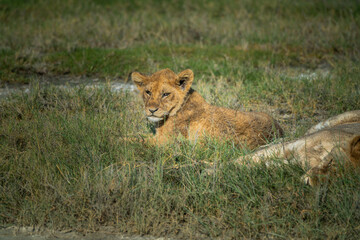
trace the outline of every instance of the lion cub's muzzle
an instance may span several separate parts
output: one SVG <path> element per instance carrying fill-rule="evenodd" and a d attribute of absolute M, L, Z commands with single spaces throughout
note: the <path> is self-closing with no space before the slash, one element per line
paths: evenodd
<path fill-rule="evenodd" d="M 146 112 L 147 117 L 149 121 L 154 122 L 158 122 L 163 120 L 165 115 L 163 111 L 159 110 L 159 108 L 148 108 Z"/>

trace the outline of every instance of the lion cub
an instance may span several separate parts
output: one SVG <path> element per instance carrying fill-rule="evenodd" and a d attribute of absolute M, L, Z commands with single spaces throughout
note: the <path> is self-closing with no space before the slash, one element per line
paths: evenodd
<path fill-rule="evenodd" d="M 183 71 L 177 75 L 169 69 L 165 69 L 155 73 L 150 76 L 145 76 L 137 72 L 131 73 L 130 77 L 138 88 L 145 104 L 145 112 L 149 121 L 155 123 L 156 131 L 155 137 L 150 140 L 156 144 L 163 144 L 180 134 L 191 141 L 196 141 L 204 135 L 233 141 L 237 146 L 245 146 L 252 149 L 264 144 L 271 140 L 275 135 L 279 136 L 283 136 L 283 130 L 275 120 L 265 113 L 245 112 L 236 111 L 231 109 L 218 107 L 208 104 L 201 95 L 191 88 L 194 77 L 192 70 L 188 69 Z"/>

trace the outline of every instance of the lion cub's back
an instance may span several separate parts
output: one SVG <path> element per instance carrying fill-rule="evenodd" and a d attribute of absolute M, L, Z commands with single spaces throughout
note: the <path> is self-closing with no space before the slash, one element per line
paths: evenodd
<path fill-rule="evenodd" d="M 269 141 L 274 138 L 275 135 L 279 136 L 283 136 L 283 130 L 279 125 L 272 117 L 265 113 L 259 112 L 242 112 L 230 109 L 212 106 L 210 110 L 210 119 L 212 126 L 212 131 L 216 134 L 220 136 L 231 136 L 236 143 L 240 145 L 246 144 L 248 147 L 253 148 L 265 144 Z"/>

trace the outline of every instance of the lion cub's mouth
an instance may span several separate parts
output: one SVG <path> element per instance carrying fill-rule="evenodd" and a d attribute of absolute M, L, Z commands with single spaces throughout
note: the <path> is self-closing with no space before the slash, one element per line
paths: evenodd
<path fill-rule="evenodd" d="M 163 120 L 165 118 L 162 117 L 150 116 L 146 117 L 148 118 L 148 120 L 155 123 Z"/>

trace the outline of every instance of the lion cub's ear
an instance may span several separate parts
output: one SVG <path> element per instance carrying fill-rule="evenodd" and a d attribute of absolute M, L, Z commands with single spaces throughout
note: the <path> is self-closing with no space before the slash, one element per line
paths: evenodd
<path fill-rule="evenodd" d="M 181 89 L 185 91 L 186 93 L 189 90 L 192 84 L 194 77 L 193 71 L 189 69 L 187 69 L 178 74 L 177 78 L 175 82 L 175 84 L 181 87 Z"/>
<path fill-rule="evenodd" d="M 137 72 L 133 72 L 131 73 L 130 73 L 129 77 L 135 84 L 138 88 L 140 90 L 142 90 L 144 85 L 145 85 L 145 83 L 147 79 L 147 77 Z"/>

